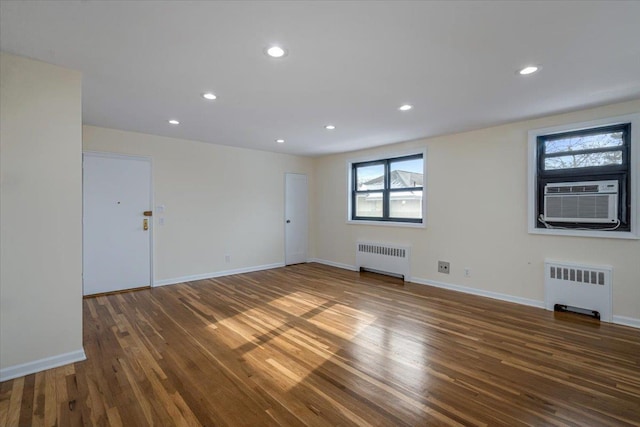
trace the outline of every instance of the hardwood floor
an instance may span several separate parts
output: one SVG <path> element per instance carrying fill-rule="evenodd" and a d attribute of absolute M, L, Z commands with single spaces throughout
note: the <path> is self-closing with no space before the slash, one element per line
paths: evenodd
<path fill-rule="evenodd" d="M 577 317 L 419 285 L 399 286 L 394 280 L 371 274 L 359 274 L 314 263 L 84 300 L 84 339 L 88 361 L 0 383 L 0 426 L 122 425 L 127 426 L 159 425 L 250 426 L 287 425 L 333 426 L 338 425 L 562 425 L 585 426 L 640 425 L 640 330 L 599 323 Z"/>

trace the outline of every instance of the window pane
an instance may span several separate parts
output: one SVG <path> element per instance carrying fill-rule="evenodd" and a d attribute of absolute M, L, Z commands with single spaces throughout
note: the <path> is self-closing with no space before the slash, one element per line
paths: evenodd
<path fill-rule="evenodd" d="M 390 218 L 405 218 L 422 219 L 422 191 L 398 191 L 396 192 L 390 192 Z"/>
<path fill-rule="evenodd" d="M 392 161 L 390 164 L 390 176 L 391 188 L 423 187 L 423 158 L 416 159 L 397 161 Z"/>
<path fill-rule="evenodd" d="M 383 207 L 382 192 L 378 192 L 374 193 L 356 194 L 356 205 L 355 209 L 356 213 L 356 216 L 363 217 L 373 217 L 382 218 L 383 212 Z"/>
<path fill-rule="evenodd" d="M 545 141 L 544 146 L 546 153 L 554 153 L 592 149 L 614 147 L 623 145 L 623 133 L 620 131 L 588 135 L 577 135 L 569 137 Z"/>
<path fill-rule="evenodd" d="M 584 154 L 560 156 L 558 157 L 545 158 L 544 166 L 545 170 L 552 170 L 587 167 L 614 165 L 622 165 L 622 151 L 614 151 L 610 152 Z"/>
<path fill-rule="evenodd" d="M 378 190 L 384 188 L 384 165 L 378 164 L 379 165 L 362 166 L 356 168 L 357 181 L 357 190 Z"/>

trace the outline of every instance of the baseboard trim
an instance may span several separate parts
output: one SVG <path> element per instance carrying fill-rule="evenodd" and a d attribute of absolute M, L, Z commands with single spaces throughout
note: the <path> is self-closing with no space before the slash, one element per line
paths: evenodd
<path fill-rule="evenodd" d="M 358 269 L 354 266 L 327 260 L 315 258 L 313 258 L 308 260 L 308 262 L 313 262 L 318 263 L 343 269 L 353 271 L 358 271 Z"/>
<path fill-rule="evenodd" d="M 613 317 L 612 315 L 612 323 L 631 327 L 640 329 L 640 319 L 636 318 L 629 317 L 623 316 L 618 316 L 614 315 Z"/>
<path fill-rule="evenodd" d="M 538 308 L 545 309 L 545 302 L 506 294 L 437 281 L 424 279 L 416 277 L 410 277 L 408 282 L 440 288 L 494 299 Z M 154 283 L 154 287 L 164 286 L 231 275 L 258 271 L 284 267 L 284 262 L 250 267 L 238 269 L 182 277 L 170 279 L 159 280 Z M 346 264 L 318 258 L 310 258 L 307 262 L 313 262 L 347 270 L 352 271 L 359 271 L 354 265 Z M 636 328 L 640 328 L 640 319 L 630 317 L 613 315 L 612 319 L 612 323 Z"/>
<path fill-rule="evenodd" d="M 80 349 L 75 351 L 41 359 L 18 365 L 11 366 L 6 368 L 0 369 L 0 382 L 9 380 L 28 375 L 49 369 L 55 368 L 77 362 L 86 360 L 84 349 Z"/>
<path fill-rule="evenodd" d="M 495 299 L 544 309 L 545 307 L 544 301 L 542 301 L 515 296 L 507 294 L 490 291 L 442 282 L 413 277 L 412 277 L 410 281 L 417 284 L 431 286 L 460 292 Z"/>
<path fill-rule="evenodd" d="M 253 272 L 277 268 L 284 267 L 284 263 L 274 263 L 265 265 L 246 267 L 237 269 L 220 271 L 216 272 L 193 275 L 168 279 L 156 280 L 154 283 L 154 287 L 166 286 L 175 284 L 208 279 L 232 275 Z"/>
<path fill-rule="evenodd" d="M 451 290 L 500 300 L 510 302 L 541 308 L 545 309 L 544 302 L 525 298 L 517 297 L 511 295 L 488 291 L 457 285 L 414 277 L 411 277 L 406 280 L 408 282 Z M 359 271 L 355 266 L 316 258 L 312 258 L 308 262 L 315 262 L 335 267 L 353 271 Z"/>

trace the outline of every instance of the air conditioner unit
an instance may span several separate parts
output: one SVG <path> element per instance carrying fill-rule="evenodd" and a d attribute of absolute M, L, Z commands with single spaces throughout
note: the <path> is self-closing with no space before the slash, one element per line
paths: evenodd
<path fill-rule="evenodd" d="M 618 181 L 612 180 L 602 181 L 570 182 L 546 184 L 544 188 L 544 221 L 552 222 L 612 223 L 618 222 L 618 198 L 619 190 Z"/>

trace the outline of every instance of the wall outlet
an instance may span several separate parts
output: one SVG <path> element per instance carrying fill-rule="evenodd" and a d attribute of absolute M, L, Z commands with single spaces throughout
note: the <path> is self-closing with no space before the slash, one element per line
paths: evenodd
<path fill-rule="evenodd" d="M 230 263 L 231 259 L 231 256 L 229 254 L 225 254 L 224 259 L 225 259 L 225 263 Z"/>
<path fill-rule="evenodd" d="M 450 270 L 450 263 L 448 262 L 442 261 L 438 261 L 438 272 L 446 274 L 449 274 Z"/>
<path fill-rule="evenodd" d="M 464 277 L 471 277 L 471 269 L 469 268 L 464 268 Z"/>

